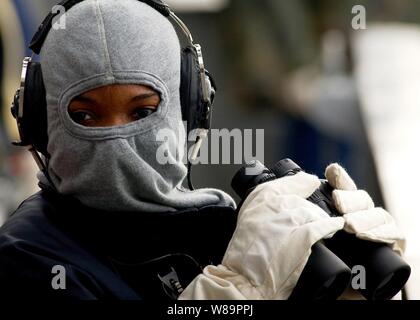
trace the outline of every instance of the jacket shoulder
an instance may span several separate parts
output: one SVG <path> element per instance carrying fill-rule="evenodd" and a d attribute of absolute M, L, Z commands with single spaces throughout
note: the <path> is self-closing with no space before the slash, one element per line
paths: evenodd
<path fill-rule="evenodd" d="M 53 237 L 54 226 L 47 217 L 49 212 L 54 210 L 53 206 L 43 197 L 42 192 L 39 192 L 24 200 L 21 204 L 3 225 L 0 229 L 0 248 L 17 245 L 17 244 L 28 241 L 35 242 L 44 240 L 43 238 Z"/>
<path fill-rule="evenodd" d="M 85 249 L 82 245 L 62 228 L 52 217 L 60 214 L 60 209 L 41 192 L 35 194 L 24 201 L 0 229 L 0 297 L 37 298 L 68 299 L 96 299 L 110 296 L 124 298 L 138 298 L 135 294 L 123 283 L 115 275 L 103 262 L 90 252 Z M 54 289 L 52 282 L 58 270 L 63 270 L 65 275 L 65 281 L 68 286 L 64 289 Z"/>

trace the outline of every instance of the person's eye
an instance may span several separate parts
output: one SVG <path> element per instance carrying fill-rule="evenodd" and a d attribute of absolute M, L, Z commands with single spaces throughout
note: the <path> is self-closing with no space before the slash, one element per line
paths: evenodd
<path fill-rule="evenodd" d="M 73 112 L 69 112 L 70 116 L 74 122 L 75 122 L 82 125 L 88 125 L 92 120 L 93 122 L 93 116 L 91 113 L 84 111 L 71 111 Z"/>
<path fill-rule="evenodd" d="M 137 108 L 134 112 L 133 116 L 135 120 L 143 119 L 144 118 L 150 115 L 156 111 L 156 108 L 154 107 L 140 107 L 142 108 Z"/>

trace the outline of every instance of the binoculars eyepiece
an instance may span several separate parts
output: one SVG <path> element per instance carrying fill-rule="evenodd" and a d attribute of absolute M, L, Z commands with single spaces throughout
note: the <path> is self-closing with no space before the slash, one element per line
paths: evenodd
<path fill-rule="evenodd" d="M 362 267 L 365 271 L 365 284 L 355 288 L 368 300 L 384 300 L 392 298 L 401 290 L 409 278 L 411 271 L 410 266 L 386 244 L 362 240 L 344 231 L 339 231 L 332 238 L 319 241 L 312 246 L 312 251 L 307 263 L 291 295 L 288 300 L 330 300 L 337 299 L 351 284 L 353 267 Z M 293 175 L 303 170 L 289 158 L 278 161 L 270 170 L 257 160 L 251 162 L 240 168 L 233 178 L 231 185 L 234 190 L 243 201 L 257 185 L 283 177 Z M 341 215 L 334 206 L 332 198 L 333 187 L 325 180 L 321 179 L 321 185 L 307 200 L 319 206 L 332 217 Z"/>

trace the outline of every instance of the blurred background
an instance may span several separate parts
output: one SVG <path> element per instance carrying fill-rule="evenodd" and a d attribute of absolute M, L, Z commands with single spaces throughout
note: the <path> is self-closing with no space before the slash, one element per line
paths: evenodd
<path fill-rule="evenodd" d="M 291 158 L 307 171 L 322 176 L 325 168 L 330 162 L 338 162 L 347 168 L 359 187 L 368 190 L 377 205 L 383 206 L 392 213 L 407 235 L 407 260 L 414 269 L 406 291 L 409 299 L 420 299 L 420 290 L 415 284 L 420 282 L 420 218 L 417 207 L 420 173 L 416 166 L 420 161 L 420 89 L 420 2 L 415 0 L 337 1 L 325 0 L 167 0 L 173 9 L 188 25 L 195 39 L 202 46 L 207 69 L 215 76 L 218 88 L 213 117 L 213 128 L 264 129 L 264 162 L 268 166 L 283 158 Z M 27 45 L 41 21 L 56 2 L 48 0 L 1 0 L 0 5 L 0 95 L 1 106 L 0 123 L 0 224 L 29 195 L 37 191 L 36 167 L 28 152 L 11 145 L 10 141 L 17 139 L 17 131 L 10 113 L 10 103 L 18 85 L 23 57 L 30 54 Z M 241 164 L 200 164 L 193 167 L 193 180 L 196 187 L 214 187 L 223 189 L 237 198 L 230 186 L 230 180 Z M 360 5 L 365 9 L 366 24 L 361 10 L 351 12 Z"/>

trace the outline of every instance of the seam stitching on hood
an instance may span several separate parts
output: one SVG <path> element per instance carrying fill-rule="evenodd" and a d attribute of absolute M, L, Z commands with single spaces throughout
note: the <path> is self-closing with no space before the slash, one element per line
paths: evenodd
<path fill-rule="evenodd" d="M 107 75 L 111 77 L 112 79 L 114 78 L 112 70 L 111 58 L 110 57 L 109 52 L 104 23 L 103 15 L 100 6 L 99 0 L 95 1 L 96 6 L 95 15 L 96 13 L 98 23 L 98 27 L 104 51 L 104 53 L 106 61 L 106 65 Z"/>

